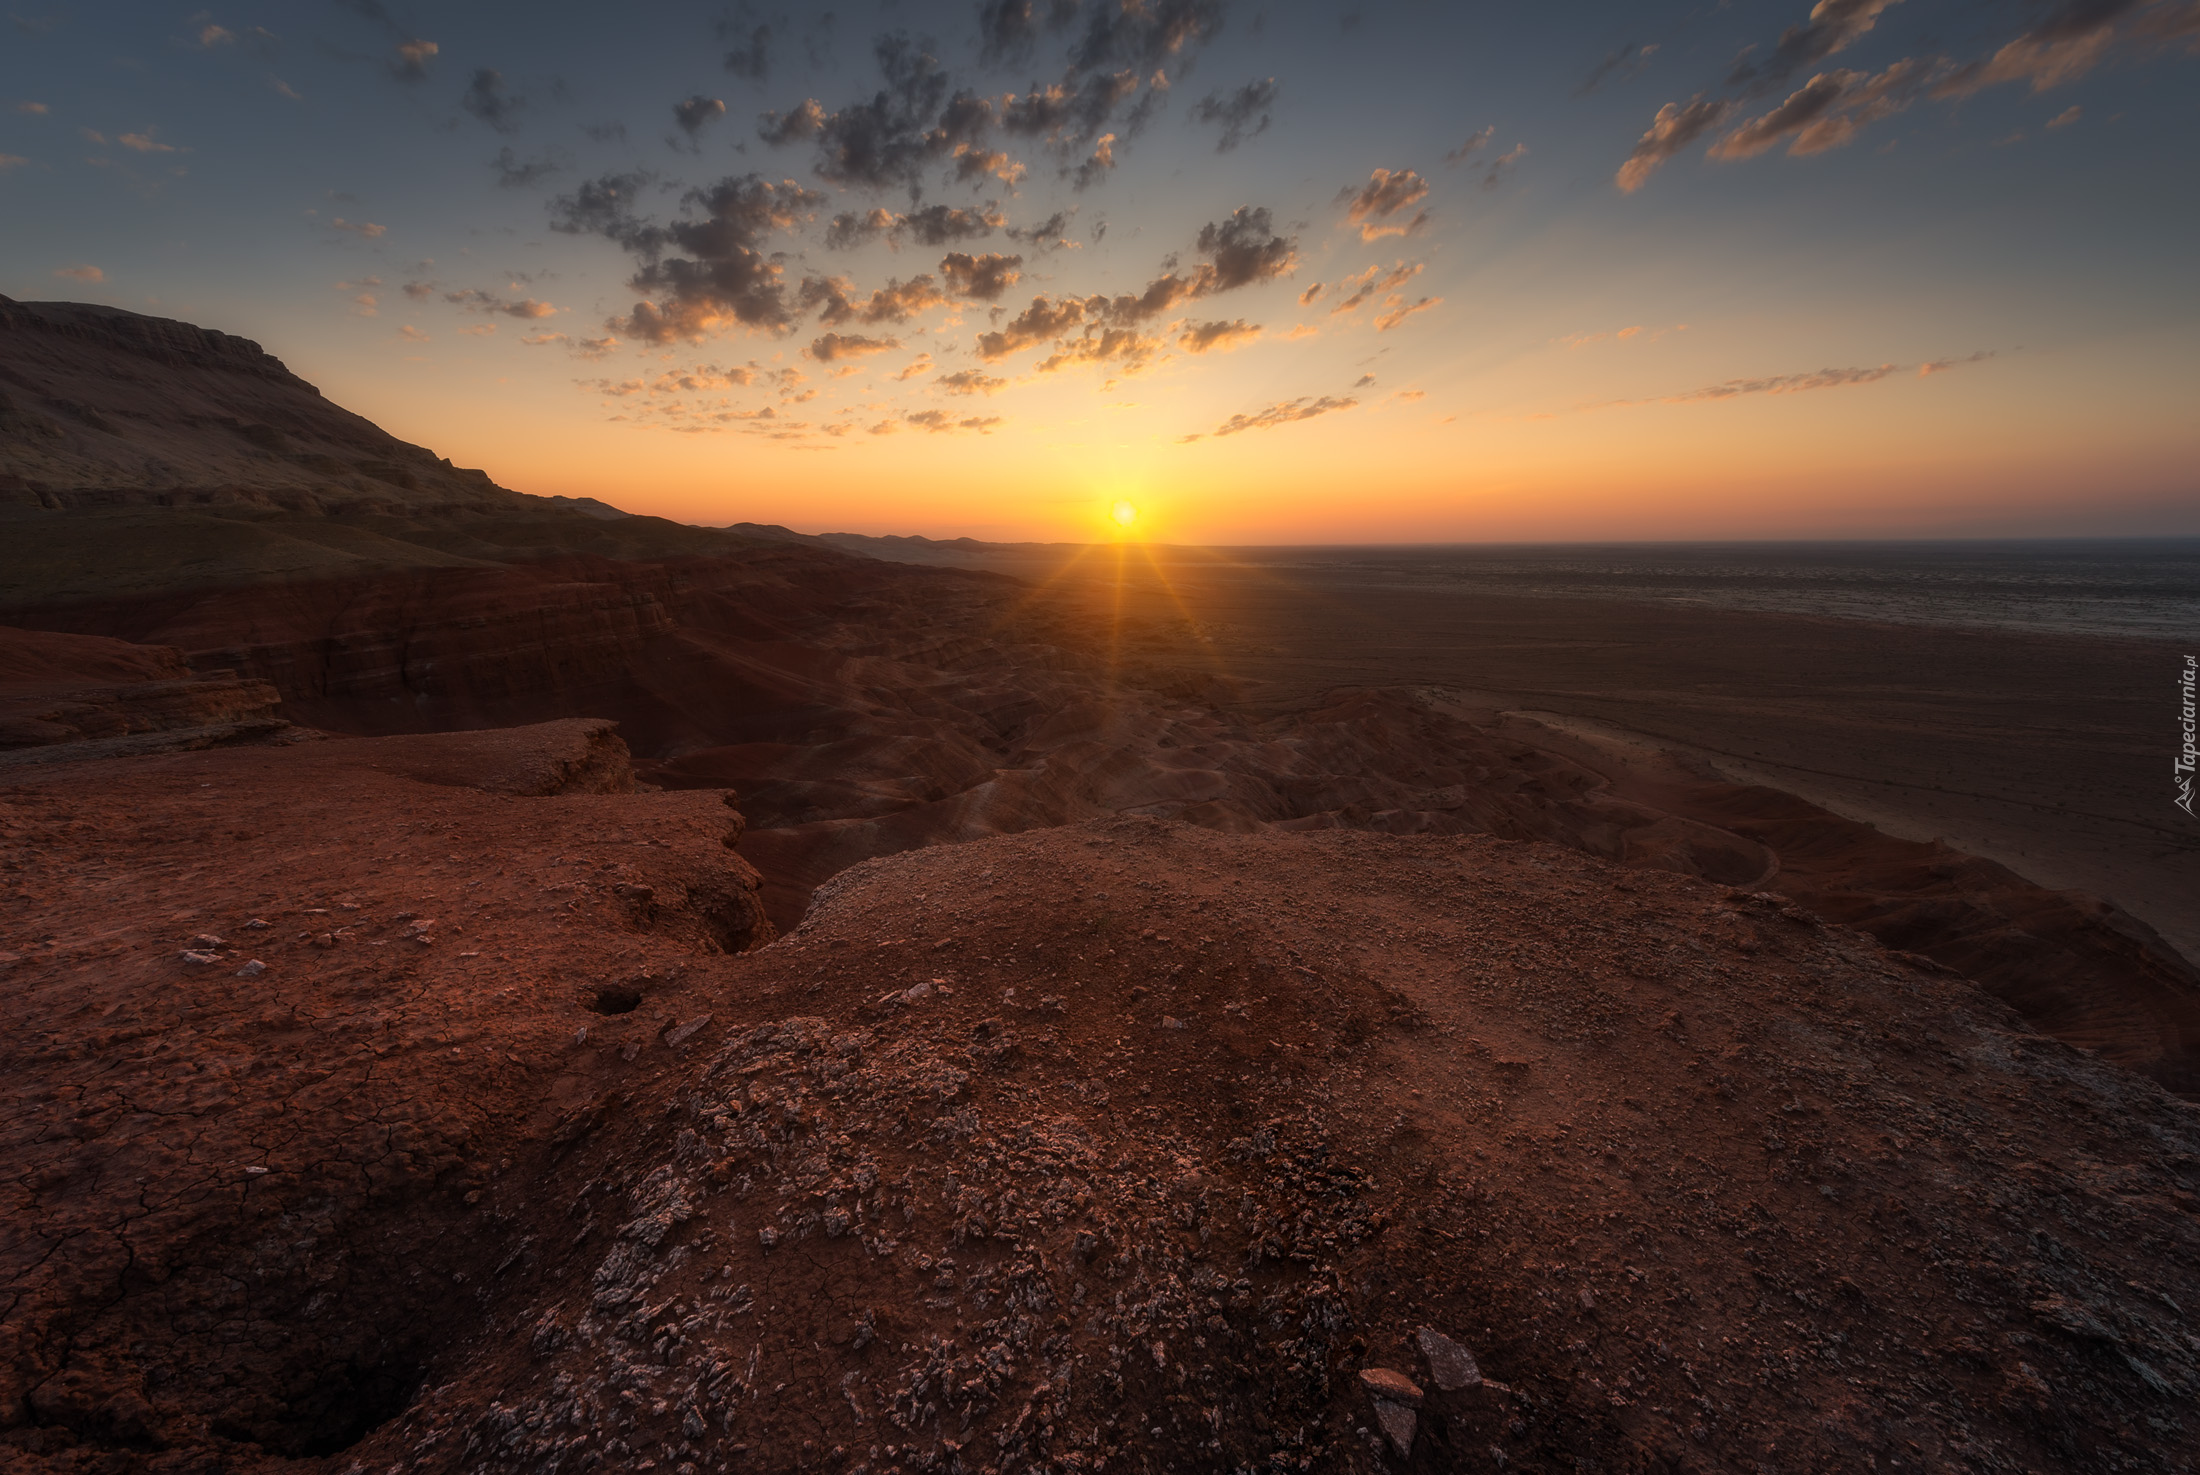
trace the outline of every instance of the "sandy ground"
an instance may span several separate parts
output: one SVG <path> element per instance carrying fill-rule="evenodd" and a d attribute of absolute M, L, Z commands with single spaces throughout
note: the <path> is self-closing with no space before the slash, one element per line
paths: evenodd
<path fill-rule="evenodd" d="M 1215 670 L 1273 684 L 1272 701 L 1302 700 L 1335 686 L 1425 682 L 1471 689 L 1493 703 L 1589 720 L 1700 754 L 1734 779 L 1783 789 L 1907 839 L 1935 839 L 2003 864 L 2042 886 L 2086 890 L 2130 910 L 2192 959 L 2200 959 L 2200 832 L 2169 804 L 2177 647 L 2134 640 L 1924 627 L 1619 601 L 1487 595 L 1374 584 L 1363 570 L 1347 576 L 1211 562 L 1167 563 L 1166 582 L 1132 559 L 1119 597 L 1113 565 L 1094 559 L 1075 569 L 1029 558 L 961 561 L 1067 587 L 1090 580 L 1089 605 L 1175 622 L 1209 649 Z"/>

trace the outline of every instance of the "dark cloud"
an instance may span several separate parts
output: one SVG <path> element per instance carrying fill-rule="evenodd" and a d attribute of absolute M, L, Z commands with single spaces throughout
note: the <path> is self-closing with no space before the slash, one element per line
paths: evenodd
<path fill-rule="evenodd" d="M 1224 291 L 1289 274 L 1297 265 L 1296 240 L 1275 234 L 1270 210 L 1260 207 L 1241 207 L 1223 222 L 1206 224 L 1198 238 L 1198 251 L 1211 258 L 1211 266 L 1198 295 Z"/>
<path fill-rule="evenodd" d="M 1035 86 L 1023 95 L 1011 94 L 1004 99 L 999 116 L 1000 127 L 1014 135 L 1042 139 L 1059 150 L 1077 150 L 1098 135 L 1109 123 L 1121 103 L 1140 89 L 1139 73 L 1126 71 L 1077 77 L 1042 88 Z"/>
<path fill-rule="evenodd" d="M 1805 23 L 1785 30 L 1770 55 L 1758 63 L 1745 58 L 1736 65 L 1728 77 L 1728 85 L 1766 87 L 1780 83 L 1798 71 L 1850 46 L 1874 27 L 1880 14 L 1901 0 L 1818 0 Z"/>
<path fill-rule="evenodd" d="M 570 161 L 554 154 L 535 160 L 521 160 L 510 146 L 504 146 L 490 163 L 490 167 L 497 172 L 497 182 L 500 187 L 514 188 L 532 186 L 547 178 L 565 171 L 570 165 Z"/>
<path fill-rule="evenodd" d="M 980 335 L 977 344 L 980 357 L 991 362 L 1033 345 L 1047 342 L 1083 324 L 1085 320 L 1084 303 L 1072 296 L 1053 301 L 1041 294 L 1033 298 L 1030 306 L 1002 329 Z"/>
<path fill-rule="evenodd" d="M 695 95 L 673 105 L 675 123 L 690 137 L 695 137 L 703 127 L 725 114 L 727 105 L 721 100 Z"/>
<path fill-rule="evenodd" d="M 868 325 L 903 322 L 919 313 L 950 301 L 930 274 L 922 274 L 905 283 L 891 277 L 886 287 L 874 290 L 867 299 L 858 302 L 851 294 L 850 284 L 843 279 L 808 278 L 802 283 L 798 300 L 804 309 L 818 308 L 820 321 L 829 326 L 852 322 Z"/>
<path fill-rule="evenodd" d="M 1177 340 L 1179 346 L 1194 354 L 1236 348 L 1257 338 L 1262 330 L 1260 326 L 1239 319 L 1230 321 L 1212 321 L 1190 326 Z"/>
<path fill-rule="evenodd" d="M 596 142 L 624 141 L 628 135 L 624 123 L 614 121 L 603 123 L 585 125 L 582 130 L 587 137 Z"/>
<path fill-rule="evenodd" d="M 822 131 L 829 116 L 816 99 L 806 99 L 803 103 L 786 113 L 768 112 L 760 116 L 758 131 L 764 142 L 775 146 L 781 146 L 813 136 Z"/>
<path fill-rule="evenodd" d="M 951 292 L 957 296 L 986 301 L 996 301 L 1019 279 L 1023 256 L 992 253 L 976 256 L 955 251 L 941 258 L 940 269 Z"/>
<path fill-rule="evenodd" d="M 479 121 L 499 132 L 515 132 L 519 125 L 519 115 L 526 106 L 526 98 L 509 92 L 501 72 L 494 69 L 477 69 L 461 99 L 460 107 Z"/>
<path fill-rule="evenodd" d="M 1325 290 L 1324 282 L 1317 281 L 1301 293 L 1297 299 L 1300 306 L 1309 306 L 1319 299 Z"/>
<path fill-rule="evenodd" d="M 1273 405 L 1252 415 L 1240 414 L 1232 416 L 1211 434 L 1219 438 L 1250 430 L 1271 428 L 1357 407 L 1358 401 L 1353 397 L 1303 397 Z M 1181 438 L 1185 441 L 1197 441 L 1202 436 L 1189 435 Z"/>
<path fill-rule="evenodd" d="M 1040 6 L 1033 0 L 980 0 L 978 19 L 982 62 L 987 65 L 1022 58 L 1030 53 L 1041 29 Z M 1078 7 L 1077 0 L 1048 0 L 1044 22 L 1046 29 L 1059 31 L 1073 21 Z"/>
<path fill-rule="evenodd" d="M 825 197 L 788 179 L 775 183 L 754 173 L 726 178 L 710 188 L 691 190 L 682 199 L 689 216 L 662 226 L 640 220 L 633 212 L 633 196 L 647 175 L 605 175 L 551 204 L 553 229 L 593 233 L 615 240 L 643 263 L 629 283 L 645 297 L 627 318 L 613 320 L 614 331 L 655 343 L 697 339 L 736 324 L 761 331 L 784 332 L 792 326 L 797 312 L 787 299 L 780 266 L 760 249 L 773 231 L 793 229 L 825 203 Z"/>
<path fill-rule="evenodd" d="M 1337 197 L 1347 203 L 1347 222 L 1359 225 L 1362 241 L 1372 241 L 1387 236 L 1412 234 L 1426 227 L 1428 216 L 1425 210 L 1409 222 L 1399 223 L 1394 218 L 1424 200 L 1430 191 L 1426 181 L 1412 169 L 1394 171 L 1378 168 L 1372 171 L 1368 184 L 1355 191 L 1348 186 Z"/>
<path fill-rule="evenodd" d="M 1084 32 L 1072 49 L 1070 59 L 1073 72 L 1082 73 L 1115 66 L 1128 66 L 1147 73 L 1187 55 L 1213 38 L 1223 26 L 1223 0 L 1094 0 Z"/>
<path fill-rule="evenodd" d="M 1631 42 L 1606 55 L 1573 92 L 1576 97 L 1590 94 L 1607 80 L 1630 80 L 1646 67 L 1650 59 L 1660 48 L 1654 43 L 1639 46 Z"/>
<path fill-rule="evenodd" d="M 1058 249 L 1075 249 L 1078 244 L 1065 235 L 1072 211 L 1057 211 L 1044 220 L 1027 227 L 1009 227 L 1003 232 L 1012 239 L 1024 243 L 1036 252 Z"/>
<path fill-rule="evenodd" d="M 995 204 L 989 203 L 975 210 L 941 205 L 929 206 L 897 218 L 889 233 L 896 238 L 906 234 L 922 246 L 935 247 L 959 241 L 987 236 L 1006 222 Z"/>
<path fill-rule="evenodd" d="M 857 335 L 829 333 L 813 341 L 806 352 L 820 363 L 829 363 L 862 357 L 895 349 L 900 346 L 898 340 L 887 338 L 873 338 Z"/>
<path fill-rule="evenodd" d="M 768 78 L 770 70 L 770 54 L 773 32 L 769 24 L 758 24 L 749 28 L 736 29 L 731 23 L 721 24 L 720 33 L 722 38 L 733 43 L 722 59 L 727 72 L 760 83 Z"/>
<path fill-rule="evenodd" d="M 831 250 L 853 249 L 866 244 L 894 226 L 901 217 L 883 208 L 874 208 L 864 214 L 842 213 L 835 216 L 826 231 L 824 245 Z"/>
<path fill-rule="evenodd" d="M 965 370 L 937 377 L 933 382 L 945 392 L 952 395 L 993 394 L 1007 385 L 1008 380 L 986 374 L 978 370 Z"/>
<path fill-rule="evenodd" d="M 767 113 L 760 122 L 759 134 L 767 143 L 783 144 L 814 136 L 820 145 L 816 173 L 832 183 L 872 188 L 901 185 L 917 193 L 930 166 L 954 155 L 958 145 L 979 146 L 994 117 L 990 100 L 955 88 L 940 62 L 901 34 L 880 37 L 874 55 L 884 84 L 869 101 L 828 113 L 814 98 L 789 114 Z"/>
<path fill-rule="evenodd" d="M 1004 151 L 992 150 L 966 142 L 955 144 L 953 177 L 957 183 L 981 183 L 989 177 L 1011 187 L 1019 182 L 1027 172 L 1026 167 Z"/>
<path fill-rule="evenodd" d="M 1733 112 L 1732 101 L 1697 99 L 1685 105 L 1665 103 L 1614 178 L 1623 194 L 1636 191 L 1658 167 L 1708 131 L 1718 126 Z"/>
<path fill-rule="evenodd" d="M 1271 109 L 1279 90 L 1274 77 L 1246 84 L 1227 94 L 1220 91 L 1211 93 L 1193 106 L 1190 115 L 1195 121 L 1220 124 L 1222 132 L 1216 146 L 1217 152 L 1229 152 L 1246 139 L 1266 131 L 1272 124 Z"/>
<path fill-rule="evenodd" d="M 656 180 L 648 170 L 623 173 L 609 173 L 582 183 L 574 193 L 554 200 L 550 205 L 551 229 L 568 234 L 598 234 L 633 248 L 646 229 L 634 213 L 642 191 Z"/>

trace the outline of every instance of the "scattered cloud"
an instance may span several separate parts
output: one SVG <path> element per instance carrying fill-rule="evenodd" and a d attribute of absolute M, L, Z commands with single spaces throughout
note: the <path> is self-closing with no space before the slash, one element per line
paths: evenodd
<path fill-rule="evenodd" d="M 940 268 L 951 292 L 956 296 L 985 301 L 996 301 L 1019 280 L 1023 256 L 992 253 L 976 256 L 952 251 L 941 259 Z"/>
<path fill-rule="evenodd" d="M 619 340 L 612 335 L 598 338 L 584 338 L 576 340 L 573 346 L 573 351 L 577 356 L 594 359 L 599 359 L 607 356 L 619 346 Z"/>
<path fill-rule="evenodd" d="M 1362 241 L 1414 234 L 1426 226 L 1429 214 L 1424 209 L 1408 222 L 1399 222 L 1394 218 L 1418 204 L 1430 193 L 1426 181 L 1411 168 L 1395 171 L 1379 168 L 1373 170 L 1368 183 L 1356 191 L 1348 187 L 1339 193 L 1339 199 L 1347 202 L 1346 223 L 1359 225 Z"/>
<path fill-rule="evenodd" d="M 1443 299 L 1439 297 L 1425 297 L 1411 304 L 1406 303 L 1401 295 L 1394 294 L 1385 298 L 1384 306 L 1385 310 L 1374 319 L 1374 326 L 1378 332 L 1387 332 L 1399 326 L 1413 316 L 1441 305 Z"/>
<path fill-rule="evenodd" d="M 231 31 L 217 24 L 206 24 L 201 27 L 196 36 L 196 44 L 203 48 L 212 48 L 216 46 L 235 43 L 236 37 Z"/>
<path fill-rule="evenodd" d="M 2047 129 L 2054 130 L 2070 126 L 2080 121 L 2083 115 L 2082 105 L 2072 105 L 2051 119 L 2046 125 Z"/>
<path fill-rule="evenodd" d="M 935 365 L 929 353 L 919 353 L 913 361 L 891 377 L 895 381 L 904 382 L 930 372 Z"/>
<path fill-rule="evenodd" d="M 1190 117 L 1196 122 L 1219 124 L 1222 130 L 1216 146 L 1217 153 L 1231 151 L 1246 139 L 1266 131 L 1272 124 L 1272 107 L 1280 89 L 1273 77 L 1245 84 L 1226 94 L 1218 89 L 1192 106 Z"/>
<path fill-rule="evenodd" d="M 31 115 L 46 115 L 50 110 L 48 105 L 42 102 L 32 101 L 23 101 L 16 104 L 14 110 L 19 113 Z"/>
<path fill-rule="evenodd" d="M 829 333 L 814 340 L 807 350 L 809 356 L 821 363 L 832 363 L 888 351 L 901 347 L 899 340 L 888 338 L 874 338 L 851 334 Z"/>
<path fill-rule="evenodd" d="M 1753 61 L 1746 52 L 1727 77 L 1729 85 L 1776 85 L 1802 69 L 1852 45 L 1874 27 L 1880 15 L 1901 0 L 1817 0 L 1804 24 L 1785 29 L 1771 53 L 1761 61 Z M 2097 6 L 2101 0 L 2073 0 L 2079 6 Z"/>
<path fill-rule="evenodd" d="M 1622 193 L 1632 193 L 1639 189 L 1656 169 L 1707 132 L 1719 126 L 1731 112 L 1734 106 L 1730 101 L 1697 99 L 1685 105 L 1665 103 L 1614 178 Z"/>
<path fill-rule="evenodd" d="M 408 324 L 399 327 L 395 336 L 400 340 L 408 343 L 423 344 L 432 341 L 430 335 L 412 325 Z"/>
<path fill-rule="evenodd" d="M 1117 136 L 1112 133 L 1102 134 L 1096 141 L 1092 155 L 1079 165 L 1072 176 L 1072 187 L 1082 192 L 1103 178 L 1116 167 L 1113 148 Z"/>
<path fill-rule="evenodd" d="M 653 343 L 694 340 L 736 325 L 760 331 L 785 332 L 793 326 L 797 310 L 786 298 L 781 265 L 762 249 L 774 231 L 794 229 L 825 203 L 825 196 L 789 180 L 773 182 L 754 172 L 688 191 L 681 202 L 689 215 L 664 226 L 640 219 L 632 207 L 650 177 L 643 173 L 606 174 L 551 203 L 552 228 L 563 232 L 599 234 L 620 244 L 642 263 L 629 284 L 645 296 L 627 317 L 612 321 L 612 331 Z"/>
<path fill-rule="evenodd" d="M 386 235 L 386 227 L 379 224 L 368 222 L 350 222 L 341 217 L 335 217 L 330 222 L 331 227 L 337 230 L 355 234 L 365 239 L 376 239 Z"/>
<path fill-rule="evenodd" d="M 1929 78 L 1926 63 L 1905 58 L 1876 75 L 1846 70 L 1818 74 L 1771 111 L 1743 123 L 1711 146 L 1710 157 L 1729 161 L 1749 158 L 1787 142 L 1789 155 L 1806 156 L 1837 148 L 1852 140 L 1862 127 L 1905 109 L 1920 95 Z"/>
<path fill-rule="evenodd" d="M 1044 252 L 1057 249 L 1080 249 L 1080 243 L 1068 238 L 1066 232 L 1072 211 L 1056 211 L 1047 218 L 1028 227 L 1006 227 L 1004 234 L 1028 246 L 1036 252 Z"/>
<path fill-rule="evenodd" d="M 823 180 L 844 186 L 880 189 L 897 186 L 921 190 L 929 169 L 952 156 L 958 144 L 979 145 L 995 119 L 991 100 L 954 87 L 940 61 L 899 33 L 879 37 L 873 52 L 884 85 L 869 100 L 830 112 L 813 97 L 789 113 L 765 113 L 759 121 L 759 138 L 775 147 L 815 138 L 819 150 L 813 167 Z"/>
<path fill-rule="evenodd" d="M 820 321 L 830 326 L 852 321 L 864 324 L 899 323 L 950 300 L 937 286 L 931 274 L 921 274 L 906 283 L 890 278 L 886 287 L 874 290 L 867 300 L 858 301 L 852 294 L 852 286 L 845 278 L 805 278 L 797 298 L 802 309 L 818 308 Z"/>
<path fill-rule="evenodd" d="M 1656 43 L 1637 45 L 1631 42 L 1607 54 L 1575 90 L 1574 96 L 1587 96 L 1608 80 L 1627 81 L 1640 74 L 1661 47 Z"/>
<path fill-rule="evenodd" d="M 445 301 L 469 311 L 486 314 L 498 314 L 524 320 L 537 320 L 554 315 L 557 310 L 552 304 L 534 299 L 507 299 L 480 289 L 463 289 L 442 293 Z M 406 289 L 409 295 L 412 289 L 409 283 Z"/>
<path fill-rule="evenodd" d="M 1873 383 L 1902 372 L 1906 366 L 1890 363 L 1867 368 L 1822 369 L 1818 371 L 1752 379 L 1738 379 L 1663 398 L 1657 402 L 1670 404 L 1727 399 L 1758 394 L 1779 395 Z"/>
<path fill-rule="evenodd" d="M 570 341 L 569 336 L 563 333 L 542 333 L 544 334 L 523 335 L 519 341 L 526 346 L 546 346 L 556 344 L 564 344 Z"/>
<path fill-rule="evenodd" d="M 744 26 L 729 21 L 720 23 L 721 38 L 732 43 L 722 60 L 725 71 L 757 83 L 766 80 L 770 70 L 770 53 L 773 36 L 772 28 L 767 24 Z"/>
<path fill-rule="evenodd" d="M 1475 156 L 1490 143 L 1496 130 L 1495 124 L 1489 125 L 1470 137 L 1457 148 L 1444 154 L 1444 162 L 1449 166 L 1454 166 Z"/>
<path fill-rule="evenodd" d="M 1425 399 L 1427 392 L 1417 389 L 1395 391 L 1392 397 L 1396 401 L 1407 403 L 1414 403 Z"/>
<path fill-rule="evenodd" d="M 498 186 L 508 188 L 529 187 L 566 170 L 570 165 L 569 160 L 555 154 L 534 160 L 521 160 L 507 144 L 489 164 L 496 173 Z"/>
<path fill-rule="evenodd" d="M 945 392 L 953 395 L 994 394 L 1009 383 L 1006 379 L 989 375 L 977 370 L 965 370 L 937 377 L 933 382 Z"/>
<path fill-rule="evenodd" d="M 87 283 L 100 283 L 106 280 L 103 269 L 94 265 L 80 264 L 57 269 L 52 273 L 56 277 Z"/>
<path fill-rule="evenodd" d="M 1481 187 L 1487 191 L 1498 188 L 1529 152 L 1528 146 L 1521 143 L 1491 163 L 1481 182 Z"/>
<path fill-rule="evenodd" d="M 1227 321 L 1213 321 L 1189 326 L 1177 340 L 1180 347 L 1193 354 L 1235 349 L 1253 341 L 1260 336 L 1262 329 L 1241 319 Z"/>
<path fill-rule="evenodd" d="M 483 67 L 476 70 L 460 101 L 461 109 L 499 133 L 512 133 L 519 127 L 519 116 L 527 104 L 527 99 L 508 91 L 502 72 Z"/>
<path fill-rule="evenodd" d="M 706 125 L 725 115 L 726 105 L 722 100 L 693 95 L 673 105 L 672 110 L 676 124 L 691 139 L 695 138 Z"/>
<path fill-rule="evenodd" d="M 175 146 L 160 142 L 153 136 L 156 130 L 149 128 L 141 132 L 120 134 L 116 141 L 123 146 L 136 152 L 150 154 L 171 154 L 185 151 Z"/>
<path fill-rule="evenodd" d="M 1418 276 L 1424 269 L 1425 263 L 1408 263 L 1400 261 L 1387 271 L 1380 267 L 1371 267 L 1345 279 L 1340 287 L 1349 293 L 1331 309 L 1331 316 L 1347 313 L 1380 294 L 1389 292 Z"/>
<path fill-rule="evenodd" d="M 1322 296 L 1325 290 L 1325 284 L 1317 280 L 1301 293 L 1297 299 L 1300 306 L 1310 306 Z"/>
<path fill-rule="evenodd" d="M 414 82 L 425 79 L 427 62 L 438 54 L 440 49 L 436 42 L 415 38 L 399 42 L 395 48 L 397 59 L 391 66 L 392 73 L 401 81 Z"/>
<path fill-rule="evenodd" d="M 270 77 L 269 81 L 271 88 L 279 95 L 291 101 L 303 101 L 303 95 L 281 79 Z"/>
<path fill-rule="evenodd" d="M 935 409 L 909 413 L 902 418 L 906 423 L 934 433 L 946 433 L 958 431 L 986 433 L 1003 421 L 999 416 L 957 418 L 945 411 Z"/>
<path fill-rule="evenodd" d="M 492 323 L 484 323 L 466 326 L 457 330 L 461 335 L 482 337 L 495 335 L 498 330 L 496 325 Z"/>
<path fill-rule="evenodd" d="M 1013 188 L 1028 172 L 1026 165 L 1015 160 L 1004 151 L 991 150 L 966 142 L 954 145 L 954 179 L 959 183 L 981 183 L 989 177 Z"/>
<path fill-rule="evenodd" d="M 1998 350 L 1982 350 L 1965 357 L 1926 362 L 1918 365 L 1918 378 L 1928 377 L 1992 359 L 1998 356 Z"/>
<path fill-rule="evenodd" d="M 1311 396 L 1278 403 L 1251 415 L 1235 414 L 1210 434 L 1216 439 L 1250 430 L 1272 428 L 1358 407 L 1359 401 L 1350 397 Z M 1202 439 L 1201 435 L 1187 435 L 1180 439 L 1186 442 Z"/>
<path fill-rule="evenodd" d="M 6 172 L 29 162 L 25 156 L 0 153 L 0 172 Z"/>

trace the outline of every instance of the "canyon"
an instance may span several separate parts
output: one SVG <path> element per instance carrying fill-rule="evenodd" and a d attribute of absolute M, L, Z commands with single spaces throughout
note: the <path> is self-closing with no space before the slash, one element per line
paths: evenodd
<path fill-rule="evenodd" d="M 0 301 L 0 819 L 7 845 L 0 969 L 16 1002 L 0 1345 L 0 1459 L 29 1470 L 709 1469 L 1456 1468 L 1477 1463 L 1656 1469 L 2041 1466 L 2112 1448 L 2127 1468 L 2181 1468 L 2200 1346 L 2180 1309 L 2200 1293 L 2200 983 L 2179 952 L 2122 909 L 1929 840 L 1901 839 L 1673 747 L 1439 684 L 1334 684 L 1308 694 L 1215 663 L 1210 643 L 1093 580 L 1040 586 L 983 569 L 890 563 L 778 528 L 704 529 L 505 490 L 338 409 L 243 339 L 105 309 Z M 1437 1380 L 1445 1346 L 1468 1347 L 1487 1377 Z"/>

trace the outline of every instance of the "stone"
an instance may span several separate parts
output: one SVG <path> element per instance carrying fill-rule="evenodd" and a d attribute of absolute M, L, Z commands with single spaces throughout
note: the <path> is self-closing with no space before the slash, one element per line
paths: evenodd
<path fill-rule="evenodd" d="M 194 947 L 202 950 L 211 951 L 218 950 L 227 946 L 226 939 L 210 933 L 202 933 L 192 939 Z"/>
<path fill-rule="evenodd" d="M 899 997 L 904 1004 L 914 1004 L 931 995 L 934 991 L 931 982 L 919 982 L 906 990 Z"/>
<path fill-rule="evenodd" d="M 247 962 L 232 975 L 239 978 L 252 978 L 257 977 L 266 971 L 265 962 L 255 959 Z"/>
<path fill-rule="evenodd" d="M 211 951 L 186 950 L 180 954 L 181 961 L 190 966 L 206 966 L 220 962 L 219 956 Z"/>
<path fill-rule="evenodd" d="M 669 1047 L 676 1047 L 684 1043 L 709 1024 L 713 1020 L 713 1015 L 706 1013 L 679 1025 L 665 1034 L 665 1044 Z"/>
<path fill-rule="evenodd" d="M 1374 1405 L 1375 1420 L 1381 1432 L 1398 1456 L 1404 1457 L 1410 1454 L 1417 1431 L 1418 1416 L 1412 1407 L 1379 1398 Z"/>
<path fill-rule="evenodd" d="M 1478 1365 L 1469 1350 L 1432 1328 L 1423 1326 L 1415 1333 L 1415 1340 L 1429 1371 L 1430 1379 L 1439 1390 L 1450 1392 L 1474 1386 L 1483 1381 Z"/>
<path fill-rule="evenodd" d="M 1402 1373 L 1386 1368 L 1369 1368 L 1361 1370 L 1359 1377 L 1363 1389 L 1378 1402 L 1387 1402 L 1417 1409 L 1423 1403 L 1423 1390 Z"/>

